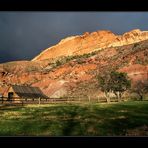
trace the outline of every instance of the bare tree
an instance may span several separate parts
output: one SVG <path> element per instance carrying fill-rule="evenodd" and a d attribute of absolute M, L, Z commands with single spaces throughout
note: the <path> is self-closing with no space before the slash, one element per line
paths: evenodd
<path fill-rule="evenodd" d="M 143 100 L 144 96 L 144 94 L 148 93 L 148 80 L 146 80 L 144 81 L 140 80 L 136 82 L 132 89 L 132 91 L 138 94 L 140 98 L 141 102 Z"/>

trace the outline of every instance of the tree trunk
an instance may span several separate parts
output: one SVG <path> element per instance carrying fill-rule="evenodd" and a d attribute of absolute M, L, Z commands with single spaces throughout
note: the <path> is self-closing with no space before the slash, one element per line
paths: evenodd
<path fill-rule="evenodd" d="M 105 97 L 107 101 L 107 103 L 110 103 L 110 98 L 108 92 L 103 93 L 105 94 Z"/>
<path fill-rule="evenodd" d="M 118 102 L 121 102 L 121 94 L 118 92 L 114 92 L 115 96 L 116 95 Z"/>
<path fill-rule="evenodd" d="M 122 96 L 121 92 L 118 92 L 119 96 L 119 100 L 121 100 L 119 102 L 123 101 L 122 100 Z"/>
<path fill-rule="evenodd" d="M 140 101 L 144 100 L 143 99 L 143 95 L 140 95 Z"/>
<path fill-rule="evenodd" d="M 117 99 L 119 103 L 121 101 L 118 95 L 117 94 Z"/>
<path fill-rule="evenodd" d="M 111 98 L 107 97 L 107 103 L 110 103 L 110 99 Z"/>

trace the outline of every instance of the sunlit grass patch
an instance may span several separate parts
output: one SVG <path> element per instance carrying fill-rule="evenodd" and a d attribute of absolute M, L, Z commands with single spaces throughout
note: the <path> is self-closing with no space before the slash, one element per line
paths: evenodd
<path fill-rule="evenodd" d="M 143 125 L 148 126 L 148 101 L 137 101 L 133 102 L 129 101 L 130 102 L 113 103 L 107 104 L 91 103 L 87 103 L 83 104 L 83 103 L 56 104 L 34 105 L 26 105 L 19 107 L 8 107 L 0 109 L 0 135 L 3 136 L 104 136 L 125 135 L 130 129 L 134 129 L 143 126 Z"/>

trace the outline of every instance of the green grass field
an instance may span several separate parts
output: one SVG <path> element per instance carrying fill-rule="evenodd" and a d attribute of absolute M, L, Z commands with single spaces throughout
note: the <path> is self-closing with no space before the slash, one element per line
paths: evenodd
<path fill-rule="evenodd" d="M 6 107 L 0 108 L 0 136 L 123 136 L 128 134 L 126 133 L 132 129 L 136 129 L 144 126 L 148 126 L 148 101 L 132 101 L 128 102 L 125 102 L 109 104 L 90 103 L 80 104 L 58 104 L 40 105 L 36 105 L 16 106 Z M 148 131 L 145 133 L 148 135 Z"/>

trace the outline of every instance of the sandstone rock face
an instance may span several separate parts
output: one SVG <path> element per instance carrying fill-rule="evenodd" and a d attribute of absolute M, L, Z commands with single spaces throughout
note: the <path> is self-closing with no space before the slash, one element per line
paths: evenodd
<path fill-rule="evenodd" d="M 132 64 L 134 65 L 127 66 L 129 67 L 124 67 L 118 71 L 128 73 L 128 75 L 132 81 L 133 82 L 133 86 L 135 82 L 140 80 L 144 81 L 148 81 L 148 65 Z"/>
<path fill-rule="evenodd" d="M 69 37 L 60 41 L 57 45 L 51 47 L 43 51 L 43 52 L 33 59 L 33 61 L 40 60 L 49 59 L 55 57 L 65 56 L 79 54 L 90 53 L 88 52 L 96 51 L 94 50 L 101 47 L 105 47 L 108 43 L 109 45 L 114 39 L 115 41 L 116 37 L 112 32 L 108 31 L 96 31 L 98 32 L 86 33 L 82 34 L 84 35 L 79 36 L 75 36 Z"/>
<path fill-rule="evenodd" d="M 99 31 L 91 33 L 86 32 L 86 33 L 80 36 L 74 36 L 64 39 L 58 44 L 54 46 L 47 49 L 38 56 L 31 61 L 17 61 L 0 64 L 0 94 L 4 94 L 9 86 L 13 84 L 22 85 L 28 85 L 40 87 L 41 90 L 48 96 L 52 98 L 57 98 L 65 96 L 86 96 L 90 95 L 93 96 L 97 96 L 99 92 L 98 86 L 98 82 L 96 76 L 104 72 L 113 69 L 122 72 L 126 72 L 132 81 L 133 84 L 139 80 L 147 81 L 148 79 L 148 39 L 148 33 L 145 31 L 141 31 L 137 29 L 126 33 L 121 36 L 116 35 L 109 31 Z M 61 65 L 54 66 L 53 58 L 61 56 L 65 56 L 77 54 L 82 54 L 91 52 L 99 50 L 94 54 L 90 54 L 90 56 L 82 56 L 78 58 L 72 59 Z"/>
<path fill-rule="evenodd" d="M 117 46 L 121 46 L 131 44 L 145 40 L 147 40 L 148 38 L 148 31 L 141 31 L 138 29 L 134 29 L 136 30 L 133 30 L 129 32 L 125 33 L 121 36 L 118 36 L 114 42 L 112 44 L 113 47 Z"/>
<path fill-rule="evenodd" d="M 31 60 L 33 61 L 37 61 L 54 58 L 62 56 L 80 55 L 85 53 L 89 53 L 97 50 L 101 50 L 102 48 L 113 47 L 121 46 L 131 44 L 142 41 L 148 39 L 148 32 L 146 31 L 140 31 L 139 29 L 135 29 L 122 35 L 116 35 L 114 34 L 110 31 L 106 30 L 98 31 L 90 33 L 87 32 L 82 35 L 78 36 L 72 36 L 62 40 L 57 44 L 56 45 L 49 48 L 48 48 L 41 53 L 33 59 Z"/>

